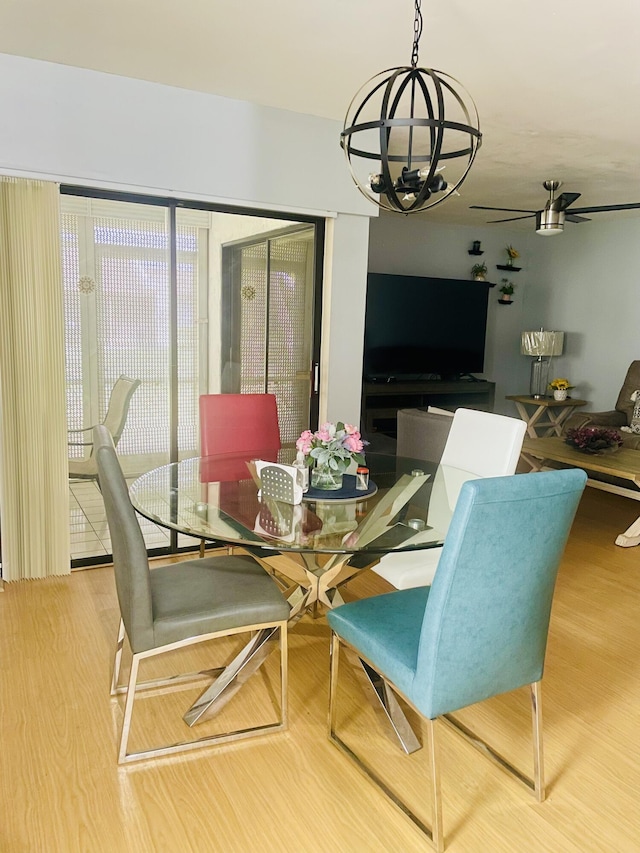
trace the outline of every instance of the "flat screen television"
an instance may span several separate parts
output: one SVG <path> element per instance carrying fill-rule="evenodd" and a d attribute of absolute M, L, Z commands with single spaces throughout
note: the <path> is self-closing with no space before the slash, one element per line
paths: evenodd
<path fill-rule="evenodd" d="M 437 378 L 450 379 L 484 371 L 484 361 L 489 282 L 370 273 L 367 285 L 364 352 L 364 378 L 369 381 L 406 381 Z"/>

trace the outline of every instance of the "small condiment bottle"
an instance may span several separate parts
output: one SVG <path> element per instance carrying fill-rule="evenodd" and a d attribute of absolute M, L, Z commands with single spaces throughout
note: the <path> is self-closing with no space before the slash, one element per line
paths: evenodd
<path fill-rule="evenodd" d="M 362 466 L 358 466 L 356 473 L 356 490 L 366 491 L 369 486 L 369 468 Z"/>

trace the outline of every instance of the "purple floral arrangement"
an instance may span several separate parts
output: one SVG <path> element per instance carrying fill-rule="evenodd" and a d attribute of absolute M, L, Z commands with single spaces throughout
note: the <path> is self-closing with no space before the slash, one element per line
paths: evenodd
<path fill-rule="evenodd" d="M 586 427 L 570 429 L 567 432 L 565 442 L 577 450 L 588 454 L 592 454 L 596 455 L 608 451 L 612 451 L 618 449 L 623 443 L 622 437 L 618 431 L 611 428 L 590 427 Z"/>

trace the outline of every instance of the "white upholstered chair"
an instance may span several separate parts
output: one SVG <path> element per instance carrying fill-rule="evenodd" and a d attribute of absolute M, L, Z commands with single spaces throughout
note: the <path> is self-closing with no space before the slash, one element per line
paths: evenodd
<path fill-rule="evenodd" d="M 449 467 L 440 469 L 435 476 L 427 523 L 437 531 L 439 527 L 438 508 L 444 499 L 451 509 L 455 506 L 459 492 L 465 477 L 457 475 L 458 471 L 471 472 L 477 477 L 490 477 L 514 474 L 516 469 L 527 424 L 522 420 L 486 412 L 461 408 L 455 412 L 441 459 L 441 465 Z M 430 585 L 435 574 L 440 556 L 441 548 L 385 555 L 372 570 L 398 589 L 404 589 Z"/>

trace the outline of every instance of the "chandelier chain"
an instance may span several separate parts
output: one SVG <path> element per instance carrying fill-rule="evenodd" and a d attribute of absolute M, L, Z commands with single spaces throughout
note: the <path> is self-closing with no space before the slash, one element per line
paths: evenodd
<path fill-rule="evenodd" d="M 419 49 L 419 41 L 422 33 L 423 21 L 421 10 L 421 0 L 415 0 L 414 36 L 412 51 L 411 66 L 416 69 L 418 63 Z"/>

